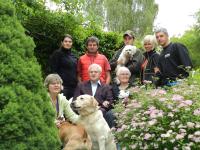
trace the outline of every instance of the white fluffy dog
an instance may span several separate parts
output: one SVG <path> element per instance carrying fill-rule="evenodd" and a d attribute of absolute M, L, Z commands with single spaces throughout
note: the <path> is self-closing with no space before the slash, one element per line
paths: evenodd
<path fill-rule="evenodd" d="M 118 63 L 117 68 L 122 66 L 126 65 L 128 61 L 132 59 L 137 50 L 136 46 L 130 45 L 126 45 L 123 49 L 117 61 L 118 61 Z"/>
<path fill-rule="evenodd" d="M 92 140 L 92 150 L 116 150 L 116 145 L 114 141 L 114 138 L 108 125 L 103 117 L 103 115 L 101 111 L 98 107 L 98 103 L 94 97 L 86 94 L 87 95 L 82 95 L 78 97 L 77 98 L 73 103 L 74 103 L 74 106 L 78 111 L 80 115 L 80 117 L 78 123 L 79 124 L 81 124 L 85 128 L 87 132 L 90 136 Z"/>

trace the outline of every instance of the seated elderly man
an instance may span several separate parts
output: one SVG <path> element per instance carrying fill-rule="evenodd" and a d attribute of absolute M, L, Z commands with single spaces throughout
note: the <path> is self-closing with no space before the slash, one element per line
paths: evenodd
<path fill-rule="evenodd" d="M 109 85 L 105 84 L 100 81 L 100 77 L 102 70 L 101 66 L 97 64 L 91 64 L 88 69 L 89 76 L 90 80 L 79 83 L 75 91 L 73 100 L 74 100 L 79 96 L 85 94 L 91 95 L 95 97 L 99 104 L 99 105 L 104 117 L 108 124 L 110 128 L 114 126 L 114 118 L 113 114 L 111 110 L 113 101 L 113 96 L 111 88 Z"/>

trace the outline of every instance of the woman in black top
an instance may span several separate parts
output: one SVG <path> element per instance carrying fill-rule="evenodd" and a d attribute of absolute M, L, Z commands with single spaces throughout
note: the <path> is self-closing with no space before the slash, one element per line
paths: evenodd
<path fill-rule="evenodd" d="M 73 97 L 74 91 L 77 85 L 77 57 L 73 54 L 72 54 L 71 50 L 73 42 L 72 36 L 67 34 L 67 35 L 64 36 L 61 42 L 61 47 L 53 53 L 51 57 L 50 56 L 50 61 L 51 73 L 57 73 L 62 78 L 64 89 L 63 87 L 63 92 L 67 99 L 71 99 L 69 98 Z"/>
<path fill-rule="evenodd" d="M 149 81 L 153 83 L 155 83 L 155 81 L 153 77 L 154 77 L 157 72 L 159 72 L 158 65 L 159 54 L 157 53 L 155 49 L 157 45 L 157 42 L 154 36 L 152 35 L 148 35 L 143 39 L 143 43 L 144 49 L 147 51 L 143 54 L 145 57 L 145 58 L 142 64 L 141 69 L 142 70 L 141 73 L 141 83 L 144 84 L 149 82 Z"/>
<path fill-rule="evenodd" d="M 130 87 L 129 80 L 131 76 L 131 74 L 130 70 L 126 67 L 120 67 L 117 71 L 116 76 L 119 81 L 119 84 L 114 83 L 112 86 L 113 97 L 114 97 L 115 102 L 117 102 L 121 100 L 124 105 L 126 105 L 127 104 L 130 93 L 129 90 Z"/>

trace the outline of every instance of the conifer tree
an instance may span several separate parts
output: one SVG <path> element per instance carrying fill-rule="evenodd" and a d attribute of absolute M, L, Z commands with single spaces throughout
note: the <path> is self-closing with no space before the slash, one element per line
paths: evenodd
<path fill-rule="evenodd" d="M 58 139 L 57 130 L 54 124 L 55 113 L 52 108 L 48 98 L 47 93 L 43 86 L 43 81 L 40 67 L 34 55 L 34 48 L 35 46 L 33 40 L 29 37 L 25 35 L 24 29 L 16 17 L 14 5 L 12 4 L 10 0 L 0 0 L 0 150 L 54 150 L 58 149 L 60 143 Z"/>

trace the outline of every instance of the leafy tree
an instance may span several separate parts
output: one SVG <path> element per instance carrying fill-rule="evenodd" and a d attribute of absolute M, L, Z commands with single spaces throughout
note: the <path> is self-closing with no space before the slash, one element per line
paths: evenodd
<path fill-rule="evenodd" d="M 5 0 L 0 0 L 0 60 L 1 58 L 0 67 L 1 72 L 0 79 L 0 127 L 0 149 L 19 150 L 23 150 L 27 149 L 32 150 L 42 150 L 57 149 L 60 143 L 58 139 L 57 133 L 57 129 L 55 128 L 54 121 L 55 113 L 52 108 L 47 95 L 46 91 L 43 86 L 42 81 L 40 68 L 35 58 L 33 50 L 35 46 L 33 40 L 29 37 L 25 35 L 24 30 L 17 18 L 15 14 L 15 10 L 13 5 L 10 0 L 4 1 Z"/>
<path fill-rule="evenodd" d="M 156 2 L 153 0 L 154 1 L 144 0 L 120 0 L 122 1 L 116 0 L 101 0 L 103 1 L 95 0 L 90 0 L 88 1 L 86 0 L 84 11 L 86 14 L 86 16 L 90 16 L 92 19 L 90 19 L 94 21 L 98 24 L 103 28 L 107 29 L 108 31 L 123 32 L 128 29 L 130 29 L 134 31 L 138 37 L 141 37 L 147 33 L 151 32 L 153 27 L 153 23 L 158 11 L 158 5 L 154 3 Z"/>

